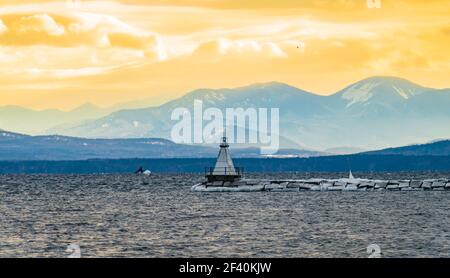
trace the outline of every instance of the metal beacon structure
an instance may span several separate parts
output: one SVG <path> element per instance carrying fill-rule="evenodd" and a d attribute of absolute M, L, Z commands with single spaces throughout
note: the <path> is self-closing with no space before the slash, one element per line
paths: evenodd
<path fill-rule="evenodd" d="M 209 182 L 233 182 L 242 178 L 243 169 L 234 167 L 232 159 L 229 152 L 229 145 L 227 142 L 227 137 L 223 137 L 220 146 L 220 150 L 214 167 L 207 167 L 205 171 L 205 176 Z"/>

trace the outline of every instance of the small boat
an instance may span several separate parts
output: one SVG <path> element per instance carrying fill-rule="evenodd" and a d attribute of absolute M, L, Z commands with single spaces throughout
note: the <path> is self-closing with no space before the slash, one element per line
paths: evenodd
<path fill-rule="evenodd" d="M 140 174 L 148 176 L 152 174 L 153 173 L 149 170 L 143 170 L 145 169 L 141 166 L 136 172 L 135 170 L 135 174 Z"/>
<path fill-rule="evenodd" d="M 148 176 L 149 176 L 153 173 L 149 170 L 146 170 L 141 174 Z"/>

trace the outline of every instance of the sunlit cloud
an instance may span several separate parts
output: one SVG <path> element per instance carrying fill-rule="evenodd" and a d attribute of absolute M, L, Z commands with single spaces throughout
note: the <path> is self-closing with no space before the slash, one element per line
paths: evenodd
<path fill-rule="evenodd" d="M 38 35 L 61 36 L 65 33 L 65 28 L 61 25 L 56 22 L 52 17 L 46 14 L 35 14 L 37 15 L 24 16 L 12 21 L 8 29 L 8 32 L 24 38 L 27 38 L 36 35 Z M 18 42 L 21 38 L 16 38 Z"/>
<path fill-rule="evenodd" d="M 0 35 L 1 35 L 7 31 L 8 29 L 4 24 L 2 20 L 0 18 Z"/>
<path fill-rule="evenodd" d="M 90 45 L 94 47 L 116 47 L 135 48 L 150 51 L 158 48 L 159 41 L 155 33 L 147 32 L 134 28 L 110 16 L 94 14 L 80 13 L 69 15 L 29 14 L 24 15 L 20 14 L 10 14 L 1 16 L 3 23 L 6 28 L 0 37 L 0 41 L 2 45 L 50 45 L 62 47 L 69 47 L 83 45 Z"/>
<path fill-rule="evenodd" d="M 287 57 L 287 55 L 276 43 L 270 42 L 260 42 L 252 40 L 239 40 L 235 41 L 224 39 L 220 39 L 211 41 L 200 44 L 193 54 L 198 56 L 200 58 L 213 59 L 218 58 L 222 58 L 222 56 L 227 55 L 241 56 L 247 58 L 254 58 L 255 55 L 259 56 L 268 57 Z"/>

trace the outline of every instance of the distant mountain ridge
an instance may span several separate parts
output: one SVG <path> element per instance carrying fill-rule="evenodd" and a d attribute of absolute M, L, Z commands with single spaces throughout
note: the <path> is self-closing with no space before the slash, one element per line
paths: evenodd
<path fill-rule="evenodd" d="M 49 136 L 31 136 L 0 130 L 0 161 L 19 161 L 42 160 L 58 161 L 63 160 L 111 159 L 144 158 L 180 158 L 187 157 L 191 158 L 208 157 L 217 157 L 218 147 L 210 147 L 176 144 L 169 140 L 157 138 L 139 138 L 117 139 L 92 139 L 62 136 L 55 135 Z M 312 151 L 292 150 L 280 150 L 278 155 L 283 156 L 305 157 L 321 155 L 321 153 Z M 261 157 L 259 149 L 255 148 L 241 148 L 232 150 L 233 155 L 237 157 Z"/>
<path fill-rule="evenodd" d="M 365 79 L 355 83 L 329 96 L 321 96 L 279 82 L 261 83 L 233 89 L 201 89 L 193 91 L 180 98 L 168 102 L 159 106 L 145 108 L 120 110 L 97 117 L 76 122 L 71 121 L 49 127 L 43 134 L 59 134 L 68 136 L 94 138 L 161 138 L 170 139 L 171 129 L 176 122 L 171 120 L 171 113 L 175 108 L 184 107 L 192 111 L 194 100 L 202 100 L 204 109 L 215 106 L 220 109 L 231 108 L 280 108 L 280 138 L 281 148 L 290 149 L 328 150 L 335 153 L 346 153 L 408 145 L 418 142 L 428 142 L 437 138 L 450 138 L 450 130 L 448 126 L 450 119 L 450 89 L 438 89 L 428 88 L 400 78 L 379 76 Z M 9 118 L 0 121 L 0 128 L 13 125 L 14 117 L 9 114 Z M 19 122 L 33 119 L 33 115 L 21 118 Z"/>
<path fill-rule="evenodd" d="M 141 99 L 143 100 L 121 103 L 108 107 L 100 107 L 90 103 L 85 103 L 69 111 L 64 111 L 56 109 L 51 109 L 37 110 L 10 105 L 4 106 L 0 106 L 0 128 L 6 130 L 11 130 L 17 132 L 34 135 L 41 135 L 50 134 L 45 131 L 52 129 L 65 128 L 69 125 L 78 125 L 87 120 L 94 120 L 108 115 L 116 111 L 127 109 L 135 109 L 143 107 L 148 107 L 147 103 L 151 102 L 152 99 Z"/>
<path fill-rule="evenodd" d="M 402 147 L 394 148 L 389 148 L 381 150 L 376 151 L 366 152 L 363 154 L 386 155 L 394 155 L 417 156 L 450 156 L 450 140 L 443 140 L 441 141 L 424 144 L 411 145 Z"/>
<path fill-rule="evenodd" d="M 99 118 L 108 115 L 115 110 L 101 108 L 89 103 L 85 104 L 67 112 L 55 109 L 37 110 L 28 109 L 17 106 L 4 106 L 0 107 L 0 128 L 7 130 L 12 130 L 29 134 L 43 134 L 48 129 L 59 125 L 63 125 L 69 123 L 80 123 L 85 120 Z"/>

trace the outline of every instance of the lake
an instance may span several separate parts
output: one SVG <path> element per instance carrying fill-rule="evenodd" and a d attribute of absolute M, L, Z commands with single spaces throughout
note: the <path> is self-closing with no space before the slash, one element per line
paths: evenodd
<path fill-rule="evenodd" d="M 307 192 L 203 193 L 190 192 L 190 187 L 204 178 L 200 175 L 188 174 L 160 174 L 149 177 L 133 175 L 0 175 L 0 257 L 68 257 L 73 251 L 67 250 L 70 245 L 79 247 L 81 257 L 368 257 L 367 246 L 379 246 L 382 257 L 450 257 L 450 196 L 448 191 L 394 192 Z M 450 173 L 388 173 L 370 174 L 354 173 L 362 178 L 396 179 L 449 177 Z M 338 178 L 347 175 L 336 173 L 306 174 L 252 174 L 250 178 L 307 178 L 311 177 Z"/>

